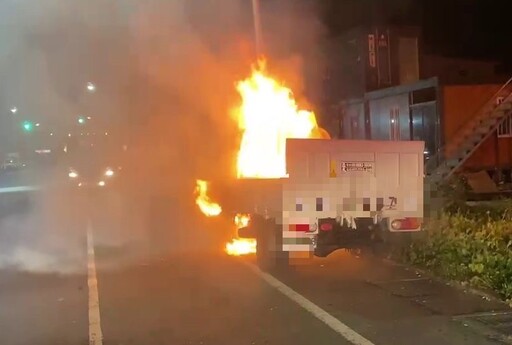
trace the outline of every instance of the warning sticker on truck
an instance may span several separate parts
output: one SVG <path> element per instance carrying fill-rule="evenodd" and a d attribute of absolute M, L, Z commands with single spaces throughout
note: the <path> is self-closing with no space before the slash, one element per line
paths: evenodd
<path fill-rule="evenodd" d="M 373 173 L 374 171 L 374 162 L 341 162 L 341 171 L 344 172 L 364 172 Z"/>

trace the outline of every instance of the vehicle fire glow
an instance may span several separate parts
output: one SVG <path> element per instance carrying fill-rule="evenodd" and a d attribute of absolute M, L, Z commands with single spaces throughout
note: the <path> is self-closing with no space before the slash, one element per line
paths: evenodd
<path fill-rule="evenodd" d="M 203 180 L 196 180 L 196 203 L 199 207 L 202 213 L 208 217 L 212 217 L 220 215 L 222 211 L 222 209 L 220 205 L 210 200 L 209 196 L 207 195 L 208 189 L 208 182 Z"/>
<path fill-rule="evenodd" d="M 290 89 L 267 74 L 265 60 L 260 60 L 257 67 L 253 67 L 252 75 L 248 78 L 237 83 L 236 87 L 242 99 L 241 105 L 233 111 L 242 135 L 237 161 L 238 178 L 277 178 L 286 177 L 286 138 L 329 138 L 328 134 L 318 127 L 315 114 L 311 111 L 299 109 Z"/>
<path fill-rule="evenodd" d="M 308 138 L 329 139 L 329 134 L 318 126 L 314 112 L 299 109 L 291 90 L 268 74 L 266 68 L 266 62 L 263 58 L 252 69 L 252 74 L 247 78 L 236 83 L 236 88 L 241 98 L 241 104 L 233 110 L 233 115 L 237 123 L 242 135 L 236 163 L 238 178 L 279 178 L 286 177 L 286 138 Z M 235 238 L 225 245 L 225 251 L 230 255 L 239 256 L 256 252 L 256 239 Z M 221 212 L 221 206 L 211 202 L 206 195 L 208 184 L 204 181 L 198 181 L 198 196 L 196 202 L 206 216 L 218 216 Z M 249 221 L 249 215 L 237 215 L 234 220 L 237 229 L 246 226 Z"/>

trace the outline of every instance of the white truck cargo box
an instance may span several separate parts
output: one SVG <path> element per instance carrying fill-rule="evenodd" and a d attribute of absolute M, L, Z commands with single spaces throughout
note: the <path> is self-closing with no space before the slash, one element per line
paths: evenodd
<path fill-rule="evenodd" d="M 239 212 L 257 214 L 271 220 L 282 226 L 282 250 L 287 251 L 311 251 L 314 245 L 313 238 L 324 236 L 322 222 L 335 219 L 340 226 L 338 230 L 347 228 L 357 230 L 357 224 L 383 224 L 391 232 L 420 231 L 423 217 L 423 162 L 424 142 L 412 141 L 325 140 L 318 139 L 288 139 L 286 146 L 286 157 L 287 177 L 280 179 L 242 179 L 235 182 L 230 188 L 231 192 L 222 204 L 231 204 L 228 208 Z"/>
<path fill-rule="evenodd" d="M 424 143 L 413 141 L 374 141 L 291 139 L 287 141 L 287 166 L 288 178 L 283 181 L 283 192 L 282 217 L 284 246 L 285 250 L 307 250 L 311 245 L 308 239 L 319 231 L 318 219 L 335 218 L 348 223 L 352 228 L 356 228 L 356 219 L 367 218 L 373 219 L 375 223 L 386 221 L 389 231 L 419 231 L 423 215 L 423 159 Z"/>

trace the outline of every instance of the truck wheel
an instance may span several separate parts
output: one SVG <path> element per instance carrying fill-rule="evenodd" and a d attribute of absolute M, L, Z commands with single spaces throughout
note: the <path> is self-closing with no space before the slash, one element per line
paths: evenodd
<path fill-rule="evenodd" d="M 257 242 L 257 254 L 256 252 L 257 263 L 260 269 L 265 270 L 286 269 L 289 265 L 289 260 L 287 252 L 282 251 L 281 247 L 282 243 L 282 239 L 281 228 L 272 222 L 261 219 L 257 224 L 257 234 L 256 238 Z"/>

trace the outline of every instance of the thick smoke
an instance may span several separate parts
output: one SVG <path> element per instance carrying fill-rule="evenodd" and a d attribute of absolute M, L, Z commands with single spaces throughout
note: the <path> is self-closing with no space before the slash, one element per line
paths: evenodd
<path fill-rule="evenodd" d="M 5 235 L 5 227 L 22 227 L 6 242 L 0 242 L 11 249 L 0 257 L 0 263 L 21 265 L 28 269 L 42 268 L 32 262 L 43 260 L 45 269 L 59 269 L 61 261 L 79 259 L 85 248 L 84 234 L 89 221 L 94 229 L 97 245 L 106 247 L 133 246 L 158 253 L 170 249 L 196 250 L 212 247 L 217 248 L 231 230 L 220 220 L 213 221 L 224 233 L 204 221 L 194 205 L 194 181 L 198 178 L 220 182 L 234 176 L 234 163 L 239 137 L 236 123 L 230 116 L 230 109 L 239 102 L 234 83 L 247 76 L 256 58 L 251 2 L 244 0 L 163 0 L 110 2 L 95 0 L 84 2 L 57 0 L 10 0 L 0 4 L 0 15 L 10 29 L 1 31 L 6 43 L 0 47 L 0 69 L 3 81 L 0 91 L 0 103 L 5 109 L 14 104 L 44 123 L 51 123 L 63 138 L 76 119 L 77 113 L 94 115 L 96 129 L 107 128 L 116 134 L 117 140 L 128 148 L 122 158 L 124 180 L 120 191 L 92 200 L 73 200 L 71 195 L 55 187 L 62 175 L 56 171 L 47 182 L 52 191 L 32 197 L 32 208 L 24 214 L 2 218 L 0 237 Z M 267 57 L 270 71 L 292 88 L 301 105 L 315 107 L 306 101 L 320 89 L 323 59 L 316 46 L 323 33 L 313 1 L 288 1 L 260 0 L 264 45 L 263 52 Z M 98 91 L 92 95 L 83 92 L 87 81 L 94 81 Z"/>

